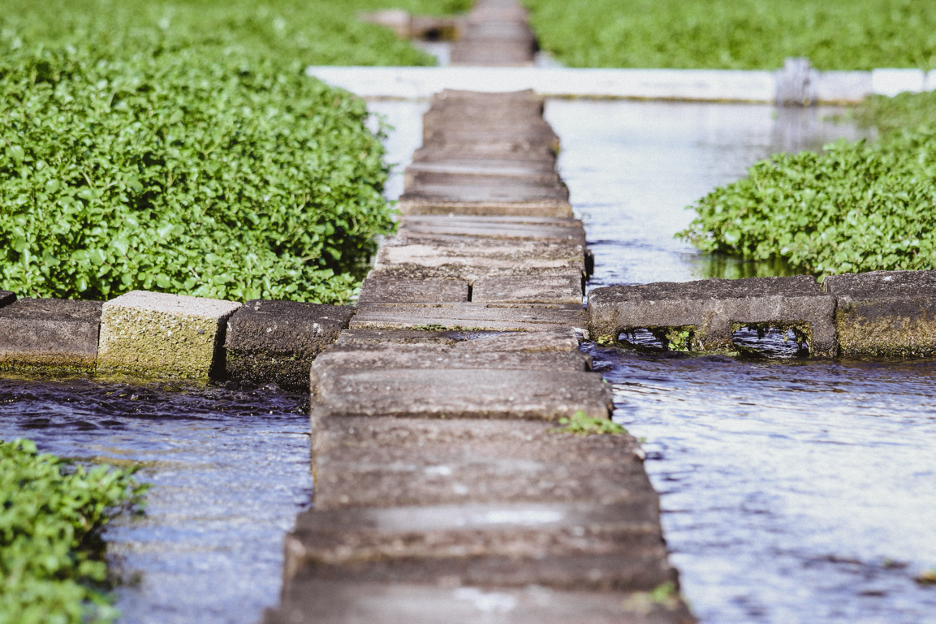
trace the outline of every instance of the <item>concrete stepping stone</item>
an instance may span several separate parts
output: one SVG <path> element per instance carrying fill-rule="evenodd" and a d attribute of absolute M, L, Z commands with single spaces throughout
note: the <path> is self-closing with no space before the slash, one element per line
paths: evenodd
<path fill-rule="evenodd" d="M 551 329 L 557 326 L 578 328 L 583 332 L 587 322 L 587 316 L 581 305 L 554 304 L 496 304 L 454 303 L 450 304 L 359 304 L 357 313 L 350 323 L 350 329 L 443 329 L 469 331 L 534 331 Z"/>
<path fill-rule="evenodd" d="M 368 277 L 363 282 L 358 300 L 359 304 L 383 302 L 388 303 L 456 303 L 469 301 L 470 285 L 467 280 L 449 279 L 408 279 L 373 277 Z"/>
<path fill-rule="evenodd" d="M 398 345 L 393 348 L 343 345 L 336 345 L 320 355 L 311 366 L 311 388 L 315 391 L 317 374 L 330 368 L 374 369 L 381 368 L 419 369 L 423 368 L 444 369 L 497 369 L 542 370 L 582 372 L 591 370 L 591 357 L 577 351 L 545 351 L 531 352 L 517 351 L 499 352 L 495 358 L 490 352 L 478 350 L 454 350 L 443 345 Z"/>
<path fill-rule="evenodd" d="M 648 594 L 630 594 L 615 592 L 564 591 L 538 586 L 519 588 L 491 586 L 446 586 L 443 579 L 437 584 L 375 583 L 309 578 L 292 580 L 285 589 L 280 608 L 265 613 L 264 624 L 358 624 L 379 622 L 383 624 L 439 624 L 442 613 L 446 624 L 692 624 L 696 621 L 676 596 L 664 601 L 653 601 Z"/>
<path fill-rule="evenodd" d="M 16 301 L 15 294 L 0 290 L 0 370 L 45 370 L 86 372 L 95 369 L 98 352 L 98 342 L 102 304 L 97 301 L 79 301 L 59 299 L 43 299 L 23 298 Z"/>
<path fill-rule="evenodd" d="M 860 274 L 846 274 L 827 277 L 823 284 L 825 291 L 837 298 L 835 321 L 840 352 L 843 356 L 931 356 L 936 354 L 936 271 L 877 271 Z"/>
<path fill-rule="evenodd" d="M 415 266 L 427 268 L 450 268 L 451 274 L 444 276 L 456 279 L 474 279 L 487 275 L 493 271 L 510 272 L 520 267 L 526 272 L 545 269 L 554 269 L 554 273 L 582 276 L 585 272 L 585 253 L 582 246 L 564 241 L 506 240 L 479 237 L 473 240 L 450 242 L 439 240 L 421 240 L 418 234 L 411 237 L 398 235 L 386 241 L 384 246 L 378 251 L 375 267 L 376 271 L 397 266 Z"/>
<path fill-rule="evenodd" d="M 347 328 L 355 309 L 349 306 L 337 306 L 287 301 L 251 300 L 245 306 L 238 309 L 228 321 L 225 341 L 227 374 L 234 378 L 261 384 L 274 383 L 285 388 L 307 388 L 308 374 L 312 362 L 319 353 L 336 340 L 340 331 Z"/>
<path fill-rule="evenodd" d="M 556 173 L 555 166 L 549 162 L 500 161 L 460 159 L 446 159 L 415 162 L 407 167 L 406 174 L 422 174 L 427 173 L 473 175 L 500 176 L 504 177 L 525 176 L 533 177 Z"/>
<path fill-rule="evenodd" d="M 363 369 L 327 368 L 316 372 L 312 410 L 315 417 L 375 416 L 437 418 L 479 418 L 557 420 L 583 410 L 589 417 L 607 419 L 612 405 L 610 388 L 597 373 L 558 371 L 495 369 Z"/>
<path fill-rule="evenodd" d="M 635 439 L 626 434 L 578 435 L 558 431 L 556 423 L 525 421 L 347 417 L 317 419 L 313 444 L 313 458 L 316 477 L 315 504 L 317 510 L 357 507 L 380 507 L 474 503 L 549 502 L 627 503 L 641 506 L 640 513 L 652 522 L 658 522 L 659 502 L 642 465 L 643 452 Z"/>
<path fill-rule="evenodd" d="M 539 217 L 436 215 L 411 215 L 403 218 L 398 227 L 398 234 L 405 237 L 425 236 L 478 237 L 506 239 L 519 239 L 565 242 L 585 247 L 585 233 L 581 220 Z"/>
<path fill-rule="evenodd" d="M 537 188 L 541 187 L 550 188 L 565 187 L 558 173 L 552 172 L 521 175 L 469 173 L 428 171 L 418 169 L 410 166 L 406 171 L 404 182 L 404 187 L 407 192 L 424 188 L 445 187 L 462 187 L 468 185 L 475 185 L 482 187 L 495 188 L 506 185 Z"/>
<path fill-rule="evenodd" d="M 336 347 L 356 345 L 378 346 L 401 345 L 453 345 L 455 350 L 484 351 L 491 353 L 506 352 L 578 351 L 580 340 L 572 328 L 556 328 L 542 331 L 528 332 L 475 332 L 424 330 L 380 330 L 354 329 L 343 331 L 335 342 Z"/>
<path fill-rule="evenodd" d="M 103 304 L 97 369 L 149 376 L 202 379 L 223 373 L 223 350 L 226 322 L 242 305 L 236 302 L 146 291 L 132 291 Z"/>
<path fill-rule="evenodd" d="M 555 168 L 557 162 L 556 153 L 552 147 L 539 147 L 535 149 L 520 144 L 508 145 L 491 145 L 476 143 L 467 143 L 462 145 L 435 144 L 418 148 L 413 155 L 413 163 L 473 162 L 488 160 L 493 163 L 507 163 L 513 166 L 522 165 L 535 165 L 539 167 Z"/>
<path fill-rule="evenodd" d="M 583 278 L 574 276 L 504 276 L 479 278 L 472 283 L 472 301 L 479 303 L 510 303 L 514 302 L 575 304 L 581 302 L 584 295 Z"/>
<path fill-rule="evenodd" d="M 305 577 L 342 578 L 366 581 L 432 582 L 445 577 L 452 583 L 512 586 L 540 585 L 566 589 L 649 591 L 666 582 L 677 582 L 676 572 L 668 564 L 658 518 L 646 504 L 629 504 L 555 503 L 506 503 L 326 510 L 314 510 L 298 515 L 295 530 L 286 536 L 286 570 Z"/>
<path fill-rule="evenodd" d="M 588 295 L 589 327 L 593 340 L 617 340 L 621 333 L 638 329 L 688 332 L 689 347 L 694 350 L 728 349 L 732 347 L 732 331 L 739 326 L 793 328 L 805 334 L 812 355 L 833 356 L 836 352 L 836 339 L 833 318 L 836 303 L 834 297 L 821 291 L 814 279 L 809 276 L 750 278 L 734 280 L 715 279 L 681 283 L 658 283 L 635 286 L 617 286 L 595 289 Z"/>

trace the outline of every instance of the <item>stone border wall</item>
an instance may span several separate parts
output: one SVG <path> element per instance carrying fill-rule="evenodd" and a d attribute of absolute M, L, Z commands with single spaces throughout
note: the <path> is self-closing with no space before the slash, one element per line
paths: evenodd
<path fill-rule="evenodd" d="M 158 293 L 135 291 L 107 302 L 17 298 L 14 293 L 0 290 L 0 370 L 67 372 L 116 372 L 141 376 L 201 379 L 226 377 L 258 383 L 275 383 L 288 388 L 306 388 L 312 360 L 347 328 L 395 330 L 412 324 L 413 311 L 383 292 L 433 303 L 417 314 L 424 329 L 459 331 L 464 335 L 545 329 L 558 322 L 588 330 L 593 341 L 615 341 L 622 333 L 636 329 L 688 331 L 690 350 L 731 349 L 731 331 L 738 326 L 793 328 L 806 340 L 812 356 L 860 356 L 916 357 L 936 355 L 936 271 L 883 271 L 830 276 L 821 287 L 809 276 L 754 278 L 604 287 L 591 291 L 586 315 L 574 300 L 580 297 L 579 277 L 517 274 L 494 278 L 466 274 L 460 279 L 411 279 L 373 276 L 365 283 L 359 307 L 259 300 L 240 303 Z M 539 290 L 527 297 L 538 315 L 520 314 L 516 301 L 498 296 L 498 289 L 517 288 L 532 280 Z M 547 221 L 530 225 L 550 236 L 552 225 Z M 414 294 L 406 290 L 407 283 L 429 290 Z M 569 275 L 582 273 L 582 267 L 573 266 Z"/>

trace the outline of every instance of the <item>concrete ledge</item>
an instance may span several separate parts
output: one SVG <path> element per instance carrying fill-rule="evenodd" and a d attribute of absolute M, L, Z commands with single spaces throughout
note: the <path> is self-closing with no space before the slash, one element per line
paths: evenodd
<path fill-rule="evenodd" d="M 778 99 L 777 72 L 766 71 L 718 70 L 548 68 L 470 67 L 347 67 L 311 66 L 306 69 L 306 74 L 368 98 L 425 99 L 444 89 L 458 89 L 485 92 L 505 92 L 525 88 L 547 97 L 575 97 L 756 102 L 773 103 Z M 872 94 L 893 95 L 899 92 L 930 90 L 936 87 L 936 70 L 927 73 L 914 69 L 882 69 L 869 72 L 815 72 L 813 79 L 816 102 L 843 103 L 857 102 Z"/>
<path fill-rule="evenodd" d="M 307 388 L 309 368 L 317 355 L 336 340 L 340 331 L 347 328 L 355 309 L 349 306 L 336 306 L 286 301 L 252 300 L 235 312 L 228 322 L 225 341 L 227 374 L 232 377 L 258 383 L 274 383 L 287 388 Z"/>
<path fill-rule="evenodd" d="M 837 298 L 838 304 L 835 315 L 835 321 L 841 354 L 847 356 L 931 356 L 936 354 L 936 271 L 883 271 L 860 274 L 846 274 L 827 277 L 823 285 L 826 291 Z"/>
<path fill-rule="evenodd" d="M 617 340 L 621 333 L 638 329 L 646 329 L 664 334 L 675 330 L 684 333 L 690 349 L 697 350 L 727 349 L 732 347 L 732 330 L 738 326 L 769 326 L 796 331 L 808 345 L 812 355 L 836 355 L 835 327 L 832 321 L 836 303 L 834 297 L 822 292 L 814 279 L 809 276 L 732 279 L 716 279 L 682 283 L 658 283 L 635 286 L 615 286 L 593 290 L 589 295 L 589 328 L 594 340 Z"/>
<path fill-rule="evenodd" d="M 243 304 L 228 301 L 141 291 L 133 291 L 105 303 L 102 310 L 98 368 L 102 370 L 154 376 L 204 379 L 224 371 L 223 350 L 226 320 Z"/>
<path fill-rule="evenodd" d="M 439 614 L 445 613 L 445 624 L 691 624 L 696 621 L 682 602 L 675 599 L 655 603 L 648 595 L 605 592 L 564 591 L 538 586 L 511 588 L 485 584 L 478 586 L 449 586 L 441 580 L 434 584 L 352 582 L 321 579 L 297 579 L 285 589 L 279 609 L 265 613 L 264 624 L 355 624 L 379 622 L 383 624 L 439 624 Z"/>
<path fill-rule="evenodd" d="M 362 304 L 358 306 L 358 312 L 350 324 L 351 329 L 441 329 L 471 331 L 536 331 L 553 329 L 558 326 L 580 328 L 583 332 L 587 322 L 587 315 L 581 305 L 552 305 L 532 304 L 528 305 L 465 303 L 461 304 Z"/>
<path fill-rule="evenodd" d="M 101 320 L 102 302 L 24 298 L 14 302 L 15 294 L 0 290 L 0 371 L 9 369 L 88 372 L 94 370 L 98 353 L 98 337 Z"/>
<path fill-rule="evenodd" d="M 312 410 L 313 418 L 328 417 L 369 416 L 436 418 L 474 418 L 555 420 L 572 416 L 579 410 L 594 418 L 608 419 L 612 403 L 611 390 L 598 373 L 485 369 L 381 369 L 327 368 L 316 373 Z"/>
<path fill-rule="evenodd" d="M 468 302 L 470 295 L 470 286 L 468 281 L 455 279 L 409 279 L 380 277 L 378 273 L 376 277 L 368 277 L 363 282 L 358 300 L 359 303 L 453 303 Z"/>

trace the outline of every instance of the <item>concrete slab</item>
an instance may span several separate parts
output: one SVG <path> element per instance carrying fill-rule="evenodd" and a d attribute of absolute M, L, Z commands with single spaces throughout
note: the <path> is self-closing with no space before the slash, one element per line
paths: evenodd
<path fill-rule="evenodd" d="M 430 171 L 422 171 L 417 168 L 408 167 L 404 177 L 404 187 L 406 191 L 440 187 L 461 187 L 475 185 L 482 187 L 494 188 L 508 186 L 514 186 L 536 188 L 564 188 L 564 184 L 558 174 L 554 172 L 517 175 L 446 172 Z"/>
<path fill-rule="evenodd" d="M 472 331 L 536 331 L 564 327 L 580 328 L 583 332 L 587 322 L 587 316 L 581 306 L 560 304 L 556 305 L 531 304 L 527 305 L 513 304 L 469 304 L 438 304 L 434 305 L 406 304 L 360 304 L 356 315 L 350 324 L 351 329 L 442 329 Z"/>
<path fill-rule="evenodd" d="M 540 585 L 564 589 L 649 591 L 666 582 L 676 583 L 678 575 L 666 562 L 666 551 L 658 523 L 641 515 L 642 505 L 590 505 L 586 503 L 555 504 L 506 504 L 321 511 L 315 510 L 299 516 L 296 530 L 286 536 L 286 572 L 302 578 L 339 578 L 383 582 L 389 581 L 431 583 L 442 577 L 461 585 L 482 584 L 512 586 Z"/>
<path fill-rule="evenodd" d="M 101 302 L 54 299 L 41 299 L 25 298 L 14 301 L 15 294 L 0 290 L 0 299 L 3 303 L 0 309 L 0 370 L 18 369 L 86 372 L 94 369 L 98 353 L 98 338 L 101 319 Z"/>
<path fill-rule="evenodd" d="M 403 218 L 399 224 L 398 231 L 401 236 L 429 235 L 435 236 L 483 237 L 503 239 L 558 241 L 585 246 L 585 232 L 580 220 L 572 219 L 533 217 L 439 215 L 411 215 Z"/>
<path fill-rule="evenodd" d="M 226 321 L 243 305 L 235 302 L 143 291 L 132 291 L 103 304 L 102 310 L 98 370 L 167 377 L 203 379 L 222 372 L 224 368 L 222 347 L 224 343 Z"/>
<path fill-rule="evenodd" d="M 626 434 L 584 436 L 555 432 L 555 423 L 524 421 L 348 417 L 316 419 L 312 452 L 316 477 L 315 506 L 319 510 L 359 507 L 380 507 L 474 503 L 545 502 L 631 503 L 646 506 L 642 513 L 653 519 L 659 515 L 658 499 L 642 466 L 643 453 L 635 439 Z"/>
<path fill-rule="evenodd" d="M 589 295 L 589 328 L 594 340 L 616 340 L 621 333 L 641 328 L 664 333 L 673 330 L 684 333 L 678 340 L 688 340 L 688 348 L 695 350 L 723 349 L 732 347 L 732 331 L 737 325 L 789 328 L 802 333 L 813 355 L 834 355 L 836 351 L 834 316 L 836 299 L 820 290 L 814 279 L 809 276 L 728 279 L 716 279 L 682 283 L 659 283 L 634 286 L 617 286 L 595 289 Z"/>
<path fill-rule="evenodd" d="M 445 344 L 452 345 L 459 341 L 467 339 L 465 332 L 455 331 L 394 330 L 353 329 L 341 332 L 335 345 L 376 345 L 407 344 Z"/>
<path fill-rule="evenodd" d="M 396 303 L 430 303 L 465 302 L 469 301 L 470 287 L 468 280 L 448 279 L 404 279 L 373 277 L 364 279 L 358 303 L 375 303 L 379 302 Z"/>
<path fill-rule="evenodd" d="M 378 252 L 375 267 L 377 271 L 397 266 L 413 266 L 434 269 L 446 268 L 450 273 L 444 277 L 473 280 L 493 274 L 514 272 L 520 266 L 525 273 L 545 269 L 554 269 L 553 273 L 579 277 L 585 273 L 584 249 L 579 245 L 566 242 L 519 240 L 502 240 L 487 238 L 452 242 L 436 239 L 423 242 L 417 234 L 412 237 L 398 236 L 388 240 Z"/>
<path fill-rule="evenodd" d="M 392 368 L 418 369 L 423 368 L 452 369 L 492 369 L 543 370 L 583 372 L 591 369 L 591 358 L 580 352 L 545 351 L 533 352 L 517 351 L 485 352 L 478 350 L 453 350 L 445 346 L 413 345 L 400 345 L 393 348 L 343 345 L 332 347 L 320 355 L 311 366 L 311 386 L 314 392 L 317 375 L 327 368 L 353 368 L 357 369 Z"/>
<path fill-rule="evenodd" d="M 432 418 L 477 418 L 555 420 L 572 416 L 579 410 L 594 418 L 608 419 L 612 402 L 610 389 L 598 373 L 541 371 L 464 369 L 460 370 L 409 369 L 371 370 L 329 368 L 318 372 L 312 409 L 316 417 L 378 416 Z"/>
<path fill-rule="evenodd" d="M 513 276 L 487 277 L 478 279 L 473 282 L 472 301 L 480 303 L 505 303 L 518 302 L 541 303 L 564 303 L 571 304 L 580 303 L 584 297 L 583 280 L 581 276 L 550 276 L 523 277 Z"/>
<path fill-rule="evenodd" d="M 847 356 L 931 356 L 936 354 L 936 271 L 880 271 L 861 274 L 847 274 L 826 277 L 823 286 L 826 291 L 837 298 L 835 318 L 840 354 Z"/>
<path fill-rule="evenodd" d="M 321 579 L 295 579 L 286 587 L 279 610 L 266 612 L 264 624 L 359 624 L 379 622 L 383 624 L 439 624 L 442 613 L 446 624 L 692 624 L 696 621 L 678 597 L 655 603 L 648 595 L 613 592 L 564 591 L 538 586 L 515 588 L 490 586 L 446 586 L 447 579 L 439 579 L 437 584 L 418 584 L 355 582 Z"/>
<path fill-rule="evenodd" d="M 523 145 L 513 145 L 506 148 L 502 146 L 492 146 L 475 143 L 460 145 L 432 145 L 420 147 L 413 154 L 413 163 L 420 164 L 424 163 L 473 162 L 488 160 L 492 163 L 511 163 L 515 166 L 524 165 L 533 165 L 540 167 L 555 168 L 557 160 L 555 151 L 551 148 L 539 147 L 535 149 L 529 148 L 525 149 Z"/>
<path fill-rule="evenodd" d="M 303 388 L 307 387 L 309 367 L 317 355 L 336 340 L 340 331 L 346 329 L 355 309 L 349 306 L 337 306 L 287 301 L 251 300 L 243 307 L 237 310 L 228 321 L 225 341 L 227 374 L 236 379 L 242 379 L 262 384 L 273 382 L 285 388 Z"/>
<path fill-rule="evenodd" d="M 426 196 L 411 195 L 400 199 L 398 210 L 405 215 L 446 215 L 450 214 L 488 216 L 524 216 L 570 218 L 574 216 L 571 205 L 566 201 L 551 200 L 535 201 L 514 201 L 510 202 L 494 201 L 468 201 L 439 199 Z"/>
<path fill-rule="evenodd" d="M 406 168 L 406 173 L 445 173 L 471 175 L 511 176 L 535 176 L 556 173 L 555 165 L 548 161 L 534 161 L 530 162 L 513 160 L 461 159 L 435 159 L 414 162 Z"/>
<path fill-rule="evenodd" d="M 510 352 L 579 351 L 580 340 L 574 329 L 567 327 L 542 331 L 528 332 L 514 332 L 483 335 L 459 342 L 454 345 L 455 350 L 494 352 Z"/>

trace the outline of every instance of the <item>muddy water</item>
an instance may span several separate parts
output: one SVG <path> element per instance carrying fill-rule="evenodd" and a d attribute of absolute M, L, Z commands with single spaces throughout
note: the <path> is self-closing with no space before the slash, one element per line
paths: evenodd
<path fill-rule="evenodd" d="M 936 623 L 936 587 L 920 587 L 912 579 L 921 569 L 936 567 L 936 361 L 886 362 L 782 360 L 758 361 L 713 357 L 668 357 L 592 347 L 590 351 L 615 390 L 617 420 L 646 442 L 648 472 L 662 497 L 664 530 L 682 578 L 684 592 L 703 623 Z M 669 103 L 550 101 L 546 115 L 563 141 L 560 165 L 577 211 L 583 216 L 597 267 L 591 286 L 784 273 L 785 268 L 702 256 L 672 236 L 687 225 L 694 214 L 682 208 L 718 185 L 737 179 L 750 164 L 774 151 L 816 148 L 838 136 L 857 137 L 856 129 L 826 122 L 827 110 L 777 112 L 766 106 Z"/>

